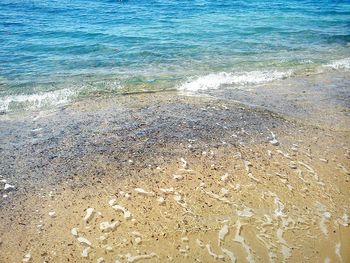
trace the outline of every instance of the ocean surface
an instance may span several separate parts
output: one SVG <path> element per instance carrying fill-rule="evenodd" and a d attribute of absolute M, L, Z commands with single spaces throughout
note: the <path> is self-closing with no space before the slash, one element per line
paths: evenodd
<path fill-rule="evenodd" d="M 276 79 L 297 77 L 301 75 L 350 70 L 350 1 L 312 0 L 239 1 L 179 0 L 129 0 L 0 0 L 0 111 L 5 112 L 55 107 L 83 97 L 107 93 L 117 94 L 122 93 L 169 90 L 178 90 L 195 92 L 199 90 L 218 89 L 223 86 L 244 87 L 268 82 Z"/>

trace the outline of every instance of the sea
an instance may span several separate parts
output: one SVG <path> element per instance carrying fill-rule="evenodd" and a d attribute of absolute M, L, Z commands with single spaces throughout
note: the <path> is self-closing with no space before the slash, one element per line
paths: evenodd
<path fill-rule="evenodd" d="M 281 79 L 332 72 L 350 71 L 350 0 L 344 0 L 240 0 L 190 0 L 20 0 L 0 0 L 0 112 L 26 111 L 58 107 L 85 97 L 168 91 L 195 92 L 218 89 L 223 87 L 244 88 Z"/>

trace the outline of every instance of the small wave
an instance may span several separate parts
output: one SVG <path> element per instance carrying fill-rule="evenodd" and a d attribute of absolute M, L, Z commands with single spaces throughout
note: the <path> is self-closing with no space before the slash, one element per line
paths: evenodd
<path fill-rule="evenodd" d="M 332 62 L 331 63 L 326 65 L 326 67 L 331 68 L 337 70 L 341 69 L 342 70 L 350 69 L 350 57 L 348 58 L 347 58 L 336 60 Z"/>
<path fill-rule="evenodd" d="M 285 72 L 275 71 L 254 71 L 250 72 L 238 73 L 236 74 L 223 72 L 219 73 L 206 75 L 187 82 L 183 84 L 179 87 L 179 90 L 186 91 L 192 91 L 192 92 L 201 90 L 216 89 L 220 88 L 223 85 L 240 85 L 238 86 L 247 85 L 251 85 L 269 82 L 274 80 L 281 79 L 291 76 L 292 71 Z"/>
<path fill-rule="evenodd" d="M 21 109 L 30 110 L 44 108 L 52 106 L 56 106 L 64 104 L 69 102 L 71 98 L 75 93 L 69 89 L 64 89 L 42 93 L 26 95 L 21 94 L 19 95 L 14 95 L 10 96 L 0 97 L 0 111 L 5 112 L 12 111 L 17 109 Z"/>

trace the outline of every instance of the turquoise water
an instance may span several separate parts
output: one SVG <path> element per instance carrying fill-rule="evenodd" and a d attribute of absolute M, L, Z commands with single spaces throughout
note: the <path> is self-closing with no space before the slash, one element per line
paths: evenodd
<path fill-rule="evenodd" d="M 126 92 L 169 89 L 192 90 L 218 88 L 222 85 L 250 85 L 296 75 L 318 73 L 324 70 L 348 70 L 350 62 L 350 1 L 310 0 L 241 1 L 177 0 L 139 1 L 97 0 L 0 0 L 0 110 L 6 111 L 16 108 L 33 108 L 64 103 L 77 96 L 92 96 L 98 92 Z"/>

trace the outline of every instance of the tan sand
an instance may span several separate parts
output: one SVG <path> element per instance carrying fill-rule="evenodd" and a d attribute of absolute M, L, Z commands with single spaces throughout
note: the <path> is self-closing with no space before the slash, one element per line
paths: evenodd
<path fill-rule="evenodd" d="M 146 156 L 132 158 L 123 166 L 108 162 L 97 154 L 90 159 L 98 169 L 103 171 L 101 178 L 84 185 L 80 185 L 85 179 L 97 176 L 95 170 L 85 171 L 54 186 L 46 183 L 25 195 L 18 195 L 4 206 L 1 218 L 0 231 L 1 235 L 0 262 L 21 262 L 26 255 L 30 254 L 30 262 L 103 262 L 101 258 L 106 262 L 324 262 L 350 262 L 350 238 L 349 221 L 350 203 L 349 134 L 296 124 L 286 130 L 283 126 L 269 127 L 276 136 L 279 145 L 270 144 L 273 137 L 264 130 L 265 141 L 232 144 L 219 137 L 213 138 L 217 145 L 203 141 L 180 141 L 164 144 L 164 148 Z M 105 226 L 118 221 L 116 228 L 103 231 L 100 227 L 102 222 Z M 160 152 L 172 152 L 172 158 L 161 158 Z M 88 207 L 94 209 L 92 215 L 84 221 Z M 86 238 L 92 245 L 81 244 L 79 237 Z M 232 132 L 232 138 L 243 136 L 244 132 L 237 134 Z M 81 255 L 86 248 L 88 252 L 86 258 Z M 84 112 L 84 108 L 78 105 L 75 109 Z M 109 103 L 103 106 L 99 109 L 111 107 Z M 247 135 L 255 138 L 259 135 Z"/>

